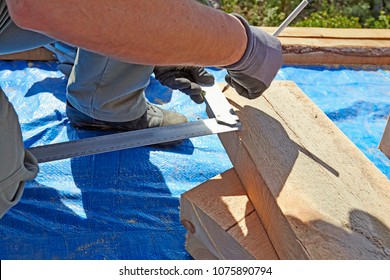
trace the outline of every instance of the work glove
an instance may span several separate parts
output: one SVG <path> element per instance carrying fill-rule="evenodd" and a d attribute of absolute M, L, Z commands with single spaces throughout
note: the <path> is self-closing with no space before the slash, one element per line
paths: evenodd
<path fill-rule="evenodd" d="M 225 78 L 226 82 L 236 90 L 241 95 L 249 99 L 253 99 L 259 97 L 270 85 L 283 63 L 282 50 L 280 41 L 275 37 L 265 32 L 258 28 L 249 25 L 245 19 L 239 15 L 232 14 L 240 20 L 245 27 L 248 39 L 248 42 L 246 50 L 242 58 L 237 63 L 224 67 L 228 73 Z"/>
<path fill-rule="evenodd" d="M 206 71 L 203 67 L 187 66 L 156 66 L 154 69 L 155 78 L 163 85 L 168 87 L 172 89 L 179 90 L 190 96 L 190 97 L 195 103 L 200 104 L 204 101 L 204 93 L 201 86 L 212 86 L 214 83 L 214 76 Z"/>

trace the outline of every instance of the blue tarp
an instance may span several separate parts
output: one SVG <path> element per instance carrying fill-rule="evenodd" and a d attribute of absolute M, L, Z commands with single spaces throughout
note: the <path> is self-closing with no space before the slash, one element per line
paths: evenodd
<path fill-rule="evenodd" d="M 188 140 L 178 147 L 167 149 L 159 149 L 147 147 L 53 162 L 40 165 L 40 172 L 36 180 L 27 184 L 22 201 L 7 214 L 0 222 L 0 259 L 190 259 L 184 247 L 186 231 L 179 221 L 179 195 L 231 167 L 230 161 L 216 135 Z M 2 62 L 0 66 L 0 84 L 10 99 L 19 115 L 26 147 L 66 141 L 100 134 L 96 132 L 75 130 L 70 125 L 65 114 L 65 94 L 66 80 L 53 63 Z M 184 113 L 191 120 L 206 118 L 205 105 L 196 105 L 185 95 L 178 92 L 172 92 L 153 81 L 147 91 L 147 97 L 154 103 L 167 103 L 160 107 Z"/>
<path fill-rule="evenodd" d="M 41 164 L 39 176 L 27 185 L 21 202 L 0 220 L 0 259 L 191 259 L 185 249 L 185 230 L 179 219 L 179 198 L 182 193 L 232 167 L 227 155 L 217 136 L 213 135 L 187 140 L 182 146 L 166 149 L 145 147 Z M 343 68 L 307 67 L 283 67 L 276 79 L 294 80 L 339 126 L 367 155 L 386 175 L 390 178 L 390 162 L 376 148 L 385 126 L 390 104 L 390 73 L 383 70 L 366 71 Z M 69 124 L 65 114 L 65 95 L 66 79 L 56 68 L 56 63 L 20 62 L 0 62 L 0 85 L 14 105 L 19 116 L 26 147 L 66 141 L 98 135 L 99 132 L 75 130 Z M 204 104 L 196 105 L 184 94 L 164 88 L 152 79 L 146 94 L 150 101 L 166 109 L 171 109 L 183 113 L 191 120 L 207 117 Z M 213 71 L 219 81 L 223 80 L 224 71 Z"/>

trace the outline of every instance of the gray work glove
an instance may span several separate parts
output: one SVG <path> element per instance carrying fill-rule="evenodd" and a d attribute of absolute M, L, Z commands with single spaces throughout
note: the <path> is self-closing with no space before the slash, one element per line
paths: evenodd
<path fill-rule="evenodd" d="M 179 90 L 190 96 L 193 101 L 198 104 L 202 103 L 204 100 L 204 93 L 201 86 L 212 86 L 214 83 L 214 76 L 206 71 L 203 67 L 185 66 L 156 66 L 154 69 L 155 78 L 163 85 L 168 87 L 172 89 Z"/>
<path fill-rule="evenodd" d="M 270 85 L 283 63 L 282 51 L 281 44 L 277 38 L 265 32 L 258 28 L 249 25 L 245 19 L 239 15 L 233 14 L 235 16 L 242 22 L 247 32 L 248 42 L 247 48 L 242 58 L 235 64 L 223 67 L 227 70 L 226 81 L 230 86 L 234 87 L 239 94 L 249 99 L 253 99 L 259 97 Z"/>

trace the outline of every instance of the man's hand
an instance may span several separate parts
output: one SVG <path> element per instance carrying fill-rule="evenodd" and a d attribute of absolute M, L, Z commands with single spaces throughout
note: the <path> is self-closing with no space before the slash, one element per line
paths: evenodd
<path fill-rule="evenodd" d="M 247 48 L 242 58 L 235 64 L 223 67 L 227 70 L 226 82 L 233 87 L 241 95 L 249 99 L 253 99 L 259 97 L 270 85 L 283 63 L 282 51 L 281 44 L 277 38 L 255 27 L 249 25 L 244 18 L 238 15 L 234 14 L 242 23 L 246 29 L 248 40 Z"/>
<path fill-rule="evenodd" d="M 195 103 L 200 104 L 204 101 L 204 94 L 201 86 L 212 86 L 214 83 L 214 76 L 206 71 L 203 67 L 196 67 L 190 66 L 186 67 L 182 66 L 156 66 L 154 69 L 155 78 L 163 85 L 168 87 L 172 89 L 179 90 L 190 96 L 190 97 Z"/>

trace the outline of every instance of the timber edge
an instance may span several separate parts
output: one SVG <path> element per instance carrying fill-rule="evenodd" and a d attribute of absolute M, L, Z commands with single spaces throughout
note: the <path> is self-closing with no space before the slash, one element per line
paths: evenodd
<path fill-rule="evenodd" d="M 390 65 L 390 29 L 346 29 L 324 28 L 309 28 L 287 27 L 278 37 L 282 43 L 283 48 L 284 62 L 287 66 L 296 64 L 303 65 Z M 56 60 L 55 56 L 48 50 L 44 48 L 39 48 L 34 50 L 8 55 L 0 55 L 0 60 L 20 60 L 43 61 L 49 61 Z M 272 34 L 272 32 L 277 28 L 271 27 L 258 27 Z"/>
<path fill-rule="evenodd" d="M 390 29 L 346 29 L 324 28 L 309 28 L 287 27 L 278 37 L 282 44 L 285 64 L 314 65 L 390 65 Z M 272 34 L 275 28 L 267 27 L 262 27 L 262 29 Z"/>
<path fill-rule="evenodd" d="M 44 47 L 40 47 L 35 49 L 16 53 L 4 55 L 0 55 L 0 60 L 7 61 L 16 60 L 37 61 L 55 61 L 57 60 L 54 54 L 45 48 Z"/>

